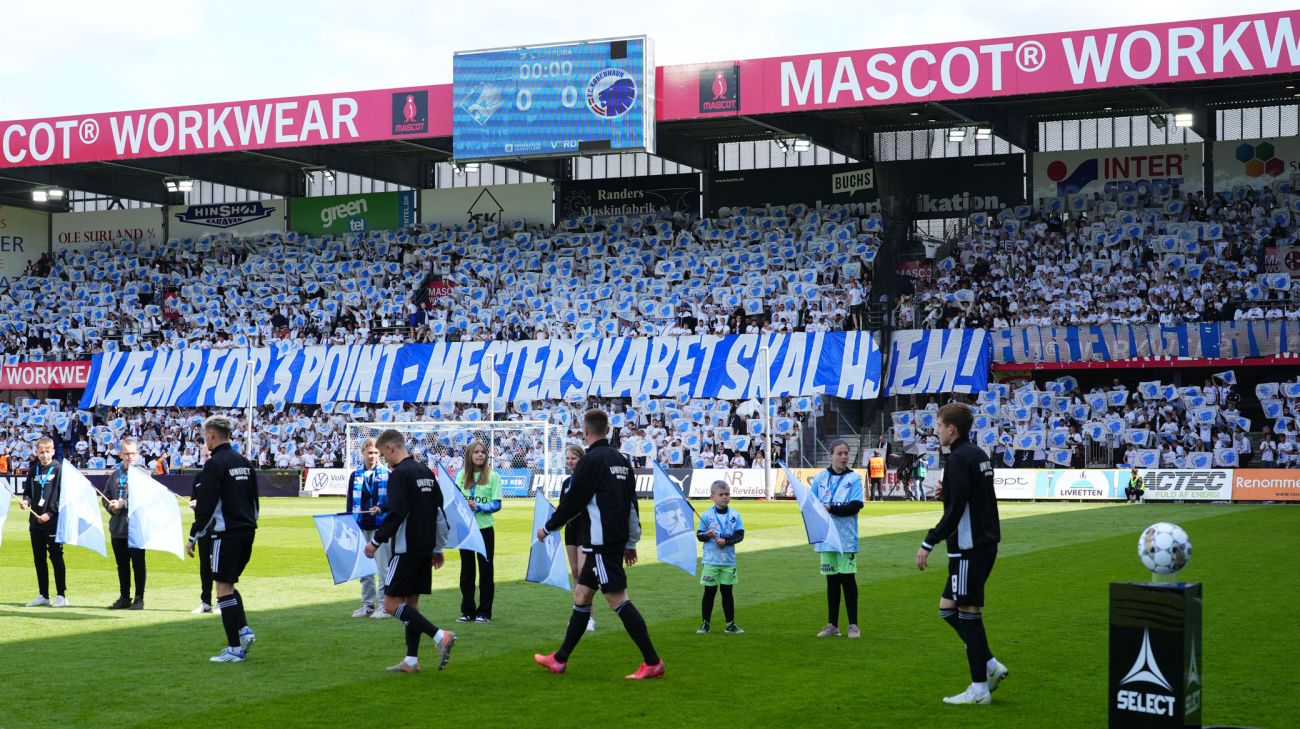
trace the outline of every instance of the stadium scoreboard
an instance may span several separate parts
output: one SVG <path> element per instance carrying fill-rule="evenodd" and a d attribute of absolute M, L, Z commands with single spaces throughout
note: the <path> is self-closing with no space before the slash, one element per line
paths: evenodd
<path fill-rule="evenodd" d="M 453 157 L 457 162 L 609 152 L 654 151 L 654 67 L 652 42 L 644 37 L 624 38 L 455 53 L 453 61 Z"/>

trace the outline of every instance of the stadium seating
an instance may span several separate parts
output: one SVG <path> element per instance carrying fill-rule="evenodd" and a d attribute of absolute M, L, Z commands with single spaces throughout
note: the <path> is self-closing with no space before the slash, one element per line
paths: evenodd
<path fill-rule="evenodd" d="M 1244 319 L 1300 319 L 1300 288 L 1291 288 L 1288 274 L 1263 273 L 1266 247 L 1292 244 L 1297 236 L 1296 197 L 1281 192 L 1240 190 L 1207 200 L 1198 193 L 1144 205 L 1133 192 L 1093 198 L 1077 195 L 1044 200 L 1023 220 L 1008 211 L 998 215 L 975 214 L 967 231 L 957 239 L 951 255 L 936 262 L 933 281 L 898 301 L 897 320 L 900 328 L 980 327 L 985 328 L 1102 323 L 1174 323 Z"/>
<path fill-rule="evenodd" d="M 544 401 L 510 404 L 498 420 L 544 420 L 559 424 L 566 443 L 581 443 L 580 422 L 586 407 L 606 408 L 623 449 L 637 466 L 657 459 L 669 465 L 705 467 L 747 467 L 766 462 L 762 438 L 755 434 L 760 430 L 761 404 L 756 401 L 681 401 L 674 399 L 591 399 L 578 402 Z M 75 410 L 75 404 L 25 398 L 11 405 L 0 402 L 0 453 L 10 455 L 16 466 L 30 461 L 34 439 L 50 432 L 73 463 L 91 468 L 112 467 L 121 437 L 138 437 L 141 453 L 151 468 L 162 457 L 170 470 L 191 468 L 199 463 L 202 441 L 198 431 L 204 417 L 219 411 L 236 421 L 235 443 L 244 443 L 246 411 L 184 408 L 103 409 L 98 414 Z M 292 468 L 340 466 L 346 448 L 345 427 L 347 422 L 425 422 L 485 420 L 485 408 L 450 404 L 380 404 L 333 403 L 324 407 L 287 405 L 257 408 L 254 445 L 261 467 Z M 786 398 L 773 400 L 773 431 L 778 460 L 796 451 L 808 419 L 820 413 L 820 398 Z M 504 469 L 523 459 L 530 467 L 540 464 L 543 448 L 539 438 L 526 442 L 506 438 L 497 443 L 493 465 Z M 447 461 L 448 468 L 459 468 L 459 461 Z"/>
<path fill-rule="evenodd" d="M 620 216 L 603 221 L 571 219 L 555 226 L 527 228 L 522 222 L 373 232 L 363 238 L 307 239 L 293 233 L 240 240 L 216 237 L 141 243 L 121 241 L 84 251 L 60 251 L 45 277 L 14 277 L 0 288 L 0 332 L 11 358 L 58 360 L 88 357 L 102 344 L 107 349 L 256 347 L 274 340 L 298 345 L 480 339 L 580 338 L 693 333 L 725 334 L 765 331 L 832 331 L 862 323 L 857 307 L 869 298 L 870 269 L 879 245 L 880 217 L 855 218 L 842 209 L 814 210 L 797 205 L 715 219 L 694 220 Z"/>
<path fill-rule="evenodd" d="M 1204 385 L 1179 387 L 1156 380 L 1144 381 L 1130 390 L 1116 380 L 1111 387 L 1095 387 L 1084 393 L 1073 376 L 1059 377 L 1038 390 L 1032 383 L 994 385 L 973 400 L 976 417 L 971 439 L 990 452 L 998 466 L 1072 467 L 1129 465 L 1146 468 L 1165 467 L 1232 467 L 1248 461 L 1256 448 L 1247 435 L 1245 443 L 1240 438 L 1252 431 L 1252 422 L 1240 413 L 1243 406 L 1254 408 L 1255 402 L 1243 403 L 1234 387 L 1235 375 L 1230 371 L 1205 381 Z M 1256 388 L 1266 422 L 1264 433 L 1294 454 L 1296 442 L 1291 419 L 1300 391 L 1296 383 L 1274 383 Z M 892 414 L 894 437 L 902 447 L 938 456 L 938 440 L 933 431 L 937 403 L 933 400 L 922 410 L 896 409 Z"/>

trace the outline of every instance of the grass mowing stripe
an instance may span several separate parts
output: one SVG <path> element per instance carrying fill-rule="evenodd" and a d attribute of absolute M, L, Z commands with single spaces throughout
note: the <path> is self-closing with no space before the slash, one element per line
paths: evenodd
<path fill-rule="evenodd" d="M 59 696 L 76 697 L 48 707 L 10 702 L 0 714 L 0 727 L 54 724 L 65 726 L 208 726 L 233 720 L 252 725 L 470 719 L 477 726 L 517 726 L 525 721 L 572 723 L 567 717 L 621 718 L 628 726 L 677 724 L 715 715 L 725 705 L 725 720 L 786 724 L 841 720 L 869 726 L 909 726 L 953 719 L 979 726 L 1098 726 L 1105 722 L 1106 585 L 1110 580 L 1143 578 L 1135 553 L 1137 533 L 1152 521 L 1169 519 L 1187 526 L 1197 549 L 1185 576 L 1206 581 L 1206 723 L 1233 721 L 1268 726 L 1285 714 L 1283 681 L 1297 646 L 1296 620 L 1276 586 L 1296 585 L 1286 560 L 1267 561 L 1241 544 L 1240 533 L 1269 534 L 1272 554 L 1294 554 L 1300 511 L 1278 507 L 1195 505 L 1094 506 L 1004 503 L 1004 545 L 990 585 L 989 630 L 992 645 L 1014 673 L 991 707 L 943 707 L 937 698 L 960 690 L 967 680 L 962 647 L 934 612 L 944 576 L 940 559 L 923 575 L 911 563 L 920 534 L 938 519 L 937 505 L 870 504 L 864 511 L 861 574 L 863 640 L 811 638 L 825 617 L 824 584 L 791 504 L 738 503 L 750 537 L 739 546 L 738 618 L 748 634 L 695 636 L 701 587 L 677 569 L 649 562 L 630 571 L 632 597 L 645 615 L 670 670 L 667 680 L 640 685 L 621 680 L 640 659 L 614 614 L 598 606 L 598 632 L 583 639 L 565 676 L 554 677 L 531 664 L 531 653 L 553 651 L 562 636 L 569 596 L 551 588 L 504 580 L 523 573 L 530 510 L 510 503 L 500 517 L 497 621 L 490 625 L 456 625 L 456 557 L 434 577 L 440 592 L 423 599 L 422 612 L 463 635 L 448 672 L 396 677 L 381 672 L 404 653 L 400 627 L 392 622 L 348 619 L 360 596 L 355 584 L 331 588 L 310 514 L 330 511 L 337 503 L 305 500 L 270 500 L 246 584 L 241 583 L 259 639 L 246 665 L 206 664 L 222 643 L 218 617 L 180 615 L 197 603 L 195 565 L 151 554 L 148 611 L 125 614 L 80 606 L 67 611 L 18 609 L 33 582 L 24 525 L 11 518 L 0 553 L 0 683 L 19 685 L 30 680 L 32 667 L 57 664 Z M 117 595 L 111 561 L 71 548 L 70 582 L 74 605 L 105 605 Z M 1230 629 L 1243 614 L 1275 628 L 1242 636 Z M 131 691 L 103 692 L 105 676 Z M 235 713 L 227 716 L 229 697 L 239 697 Z M 1232 675 L 1251 675 L 1251 681 L 1228 683 Z"/>

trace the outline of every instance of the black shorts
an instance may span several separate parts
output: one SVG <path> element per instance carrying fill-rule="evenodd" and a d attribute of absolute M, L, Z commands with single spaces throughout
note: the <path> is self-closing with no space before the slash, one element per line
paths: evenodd
<path fill-rule="evenodd" d="M 211 558 L 212 574 L 214 581 L 231 584 L 237 583 L 250 559 L 255 537 L 254 531 L 249 533 L 223 534 L 213 535 Z"/>
<path fill-rule="evenodd" d="M 430 594 L 432 581 L 432 554 L 399 554 L 392 557 L 387 568 L 384 592 L 387 596 L 400 597 L 407 597 Z"/>
<path fill-rule="evenodd" d="M 994 566 L 997 553 L 992 554 L 968 557 L 949 557 L 949 577 L 943 592 L 943 598 L 951 600 L 959 607 L 984 607 L 984 586 Z"/>
<path fill-rule="evenodd" d="M 622 551 L 616 553 L 590 552 L 584 562 L 577 583 L 593 589 L 599 589 L 606 594 L 621 592 L 627 590 L 627 579 L 623 561 Z"/>

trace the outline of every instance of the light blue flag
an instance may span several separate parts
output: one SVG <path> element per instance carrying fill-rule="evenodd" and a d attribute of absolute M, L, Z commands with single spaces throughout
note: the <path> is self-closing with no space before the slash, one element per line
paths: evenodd
<path fill-rule="evenodd" d="M 61 467 L 61 486 L 58 507 L 59 511 L 56 533 L 56 541 L 63 544 L 84 547 L 107 557 L 107 547 L 99 503 L 98 493 L 86 477 L 65 459 Z"/>
<path fill-rule="evenodd" d="M 163 485 L 142 470 L 132 467 L 127 471 L 129 508 L 128 529 L 128 547 L 169 552 L 184 560 L 184 542 L 181 515 L 177 496 Z"/>
<path fill-rule="evenodd" d="M 654 508 L 656 532 L 656 553 L 659 561 L 681 568 L 692 575 L 696 575 L 697 557 L 697 540 L 694 532 L 695 514 L 686 498 L 673 483 L 662 466 L 656 461 L 654 465 Z"/>
<path fill-rule="evenodd" d="M 436 472 L 443 499 L 443 508 L 449 528 L 447 547 L 451 549 L 463 549 L 475 551 L 487 559 L 485 543 L 474 516 L 473 511 L 465 497 L 445 468 L 439 467 Z"/>
<path fill-rule="evenodd" d="M 562 533 L 558 531 L 548 534 L 545 540 L 537 540 L 536 532 L 543 527 L 555 510 L 539 488 L 536 495 L 532 531 L 532 537 L 525 581 L 548 585 L 565 590 L 571 590 L 569 573 L 563 542 Z"/>
<path fill-rule="evenodd" d="M 812 495 L 810 489 L 783 463 L 782 465 L 800 510 L 809 544 L 823 543 L 833 547 L 833 551 L 843 551 L 840 542 L 838 530 L 834 528 L 831 516 L 824 505 Z"/>
<path fill-rule="evenodd" d="M 3 532 L 6 519 L 10 508 L 13 495 L 6 487 L 0 486 L 0 542 L 2 542 Z"/>
<path fill-rule="evenodd" d="M 367 542 L 357 522 L 355 514 L 322 514 L 313 517 L 331 572 L 335 585 L 376 574 L 379 568 L 374 559 L 366 556 L 364 550 Z"/>

